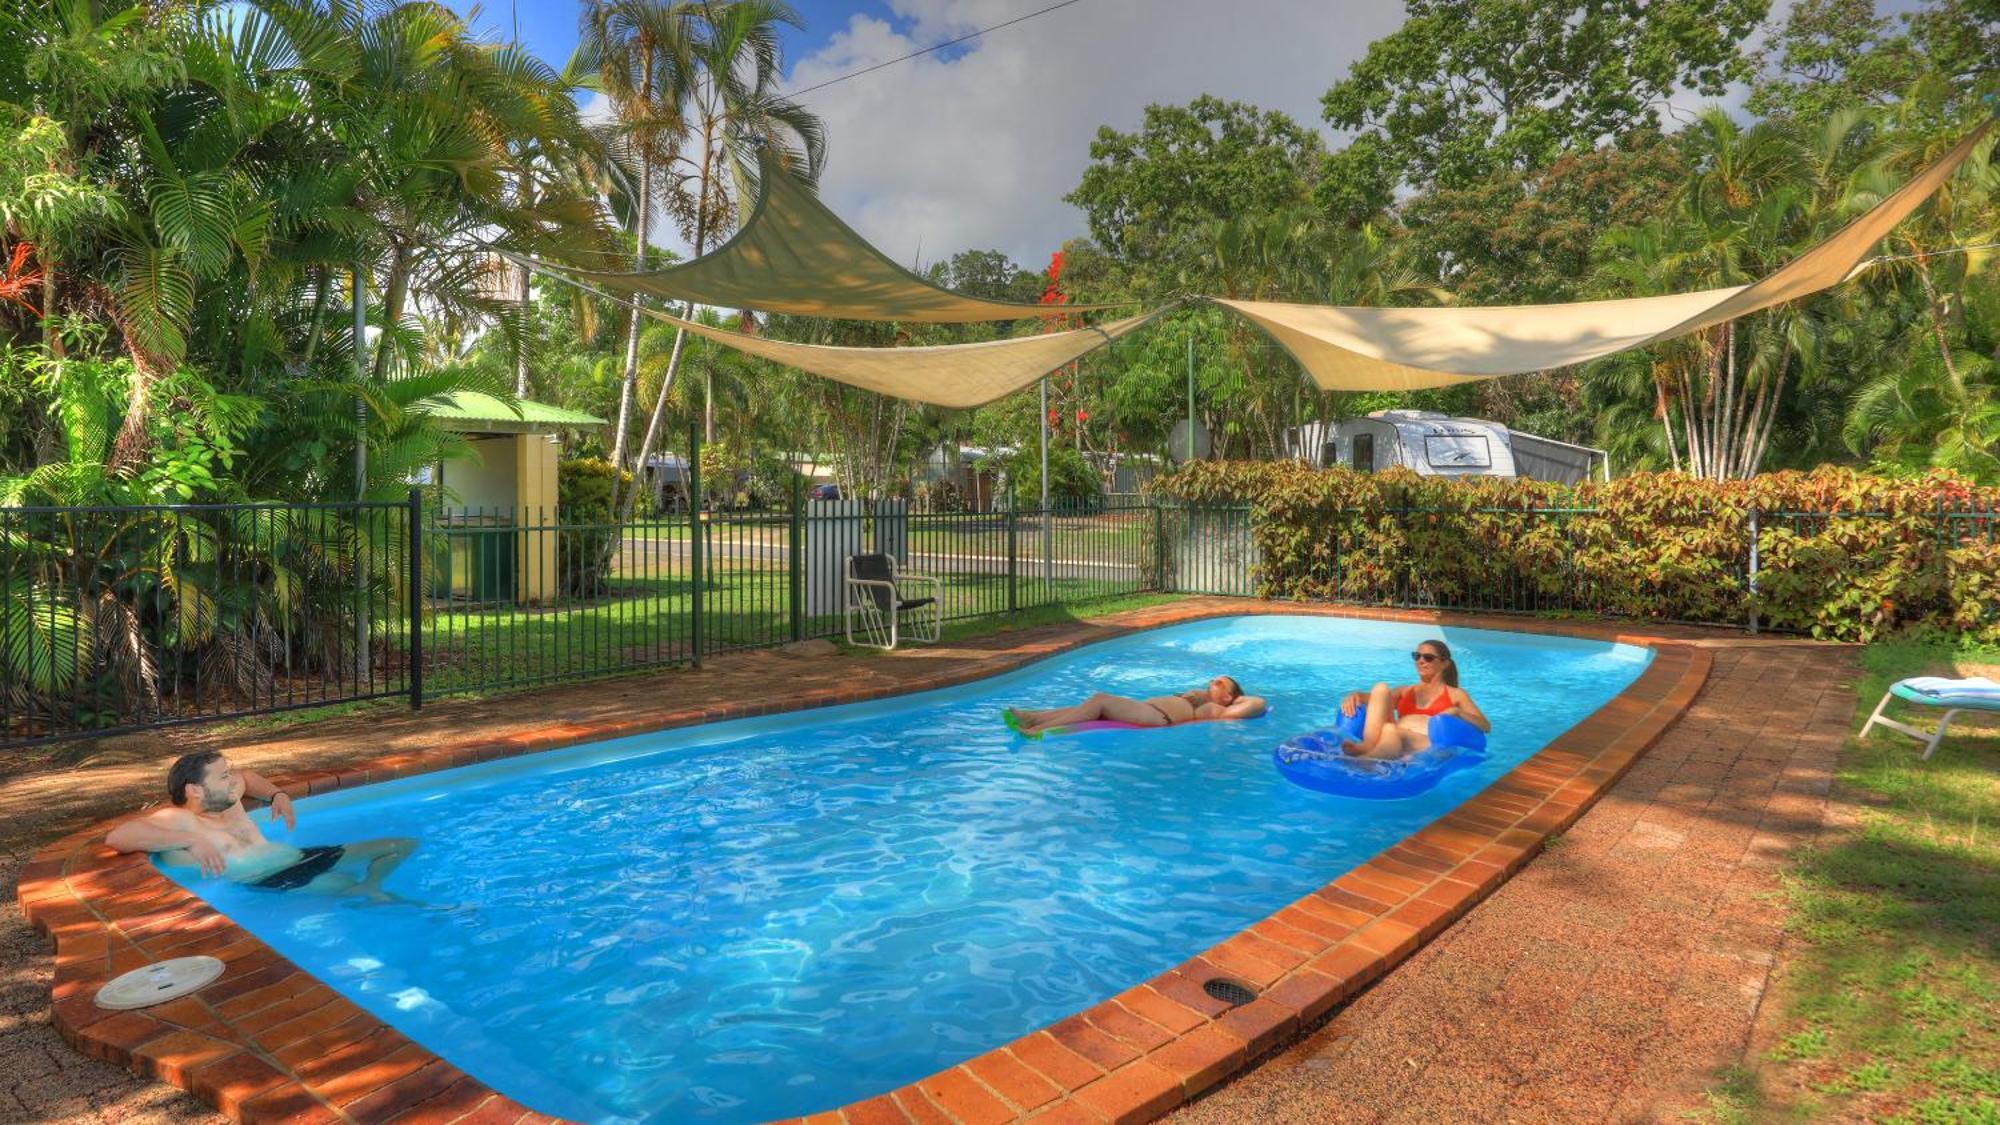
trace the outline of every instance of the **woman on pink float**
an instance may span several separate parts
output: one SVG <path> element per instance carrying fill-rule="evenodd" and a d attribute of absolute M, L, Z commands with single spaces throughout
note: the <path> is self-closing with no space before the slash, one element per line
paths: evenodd
<path fill-rule="evenodd" d="M 1343 748 L 1349 755 L 1379 758 L 1400 758 L 1430 746 L 1429 723 L 1432 717 L 1443 714 L 1455 716 L 1489 734 L 1492 725 L 1467 692 L 1459 687 L 1458 670 L 1447 645 L 1441 640 L 1425 640 L 1411 655 L 1419 677 L 1417 683 L 1396 687 L 1379 682 L 1368 692 L 1352 692 L 1342 699 L 1342 716 L 1352 716 L 1357 706 L 1366 705 L 1366 718 L 1360 739 L 1343 742 Z"/>
<path fill-rule="evenodd" d="M 1234 677 L 1220 675 L 1211 680 L 1206 688 L 1141 700 L 1099 692 L 1075 706 L 1045 710 L 1003 709 L 1008 725 L 1026 737 L 1037 738 L 1048 732 L 1086 722 L 1111 721 L 1138 727 L 1161 727 L 1198 721 L 1246 719 L 1262 715 L 1266 705 L 1262 698 L 1246 695 Z"/>

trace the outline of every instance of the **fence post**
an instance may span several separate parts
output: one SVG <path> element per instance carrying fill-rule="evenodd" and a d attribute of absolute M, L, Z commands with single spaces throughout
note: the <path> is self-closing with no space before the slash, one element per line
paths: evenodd
<path fill-rule="evenodd" d="M 1155 593 L 1169 593 L 1166 568 L 1167 553 L 1165 540 L 1164 503 L 1156 497 L 1151 500 L 1155 517 L 1156 559 L 1156 568 Z"/>
<path fill-rule="evenodd" d="M 805 493 L 803 475 L 793 472 L 791 484 L 791 506 L 787 560 L 787 577 L 790 612 L 789 619 L 791 640 L 796 643 L 803 639 L 804 627 L 804 610 L 800 559 L 803 549 L 803 508 Z"/>
<path fill-rule="evenodd" d="M 686 478 L 688 490 L 689 528 L 689 566 L 691 585 L 691 621 L 690 630 L 692 662 L 697 668 L 702 664 L 704 613 L 704 565 L 705 531 L 702 518 L 702 499 L 699 462 L 701 437 L 698 424 L 691 424 Z"/>
<path fill-rule="evenodd" d="M 1756 600 L 1759 565 L 1760 511 L 1753 503 L 1748 512 L 1749 551 L 1748 556 L 1747 585 L 1749 597 L 1748 630 L 1751 635 L 1759 633 L 1760 616 Z"/>
<path fill-rule="evenodd" d="M 407 507 L 408 533 L 407 537 L 409 589 L 407 599 L 408 627 L 407 659 L 411 710 L 421 709 L 424 697 L 423 674 L 424 669 L 422 608 L 423 554 L 423 495 L 420 487 L 413 486 L 408 490 Z"/>
<path fill-rule="evenodd" d="M 1007 574 L 1007 612 L 1011 614 L 1018 611 L 1018 515 L 1016 507 L 1010 499 L 1006 512 Z"/>

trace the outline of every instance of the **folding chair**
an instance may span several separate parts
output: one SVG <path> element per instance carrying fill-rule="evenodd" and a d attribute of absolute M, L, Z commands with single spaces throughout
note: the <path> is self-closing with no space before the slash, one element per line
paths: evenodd
<path fill-rule="evenodd" d="M 942 618 L 941 579 L 926 575 L 900 572 L 892 555 L 879 553 L 848 556 L 845 567 L 844 602 L 845 631 L 848 643 L 893 650 L 903 635 L 919 643 L 935 643 L 940 637 Z M 928 590 L 929 596 L 905 597 L 905 589 Z M 855 639 L 858 619 L 863 639 Z"/>

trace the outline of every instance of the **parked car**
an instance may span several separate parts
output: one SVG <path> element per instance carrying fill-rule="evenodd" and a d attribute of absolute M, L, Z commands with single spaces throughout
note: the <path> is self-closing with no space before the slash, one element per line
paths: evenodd
<path fill-rule="evenodd" d="M 810 500 L 841 500 L 840 488 L 836 483 L 816 483 L 810 490 L 808 496 Z"/>

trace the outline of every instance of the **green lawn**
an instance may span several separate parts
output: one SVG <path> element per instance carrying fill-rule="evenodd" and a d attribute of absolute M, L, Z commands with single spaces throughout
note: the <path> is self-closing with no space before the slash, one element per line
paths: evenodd
<path fill-rule="evenodd" d="M 616 582 L 616 596 L 594 603 L 547 609 L 453 609 L 428 618 L 424 638 L 427 695 L 535 684 L 590 673 L 611 673 L 688 659 L 692 652 L 692 586 L 685 578 Z M 1035 614 L 1043 609 L 1061 616 L 1075 613 L 1075 605 L 1132 594 L 1129 579 L 1059 579 L 1047 585 L 1024 575 L 1015 586 L 1016 615 L 1008 616 L 1008 583 L 1005 575 L 954 575 L 943 586 L 946 617 L 977 619 L 951 625 L 953 636 L 965 636 L 967 627 L 989 631 L 1004 624 L 1053 619 Z M 734 648 L 783 643 L 792 639 L 788 582 L 783 570 L 729 571 L 708 584 L 703 602 L 703 650 L 711 653 Z M 806 637 L 839 635 L 842 623 L 838 615 L 804 619 L 803 632 Z"/>
<path fill-rule="evenodd" d="M 1796 938 L 1777 999 L 1783 1006 L 1782 1042 L 1770 1056 L 1733 1075 L 1711 1097 L 1717 1118 L 1739 1120 L 1874 1120 L 1898 1122 L 2000 1122 L 2000 725 L 1959 727 L 1929 762 L 1920 762 L 1915 741 L 1879 730 L 1864 744 L 1850 742 L 1841 759 L 1834 796 L 1861 808 L 1858 831 L 1807 853 L 1787 879 Z M 1890 681 L 1919 674 L 1966 674 L 1972 667 L 2000 665 L 2000 650 L 1957 651 L 1935 644 L 1897 642 L 1872 645 L 1865 653 L 1857 729 Z M 1940 712 L 1923 713 L 1926 725 Z"/>

